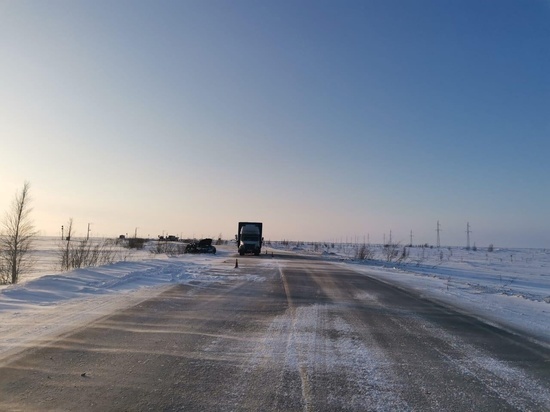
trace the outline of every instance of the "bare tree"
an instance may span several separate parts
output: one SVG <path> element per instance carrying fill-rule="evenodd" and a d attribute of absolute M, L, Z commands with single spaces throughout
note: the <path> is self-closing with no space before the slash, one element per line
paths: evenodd
<path fill-rule="evenodd" d="M 32 266 L 32 262 L 29 254 L 32 250 L 33 240 L 37 233 L 34 229 L 34 225 L 30 217 L 31 208 L 29 207 L 30 199 L 29 193 L 30 189 L 30 183 L 26 181 L 23 186 L 20 192 L 17 192 L 10 209 L 6 214 L 3 223 L 3 232 L 0 238 L 0 266 L 1 280 L 5 283 L 9 283 L 16 284 L 22 274 Z"/>

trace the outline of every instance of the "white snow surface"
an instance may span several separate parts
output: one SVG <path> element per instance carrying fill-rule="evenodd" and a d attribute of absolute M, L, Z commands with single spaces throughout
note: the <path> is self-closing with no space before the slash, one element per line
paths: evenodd
<path fill-rule="evenodd" d="M 216 255 L 183 255 L 176 257 L 139 252 L 117 263 L 103 266 L 64 272 L 55 269 L 56 246 L 44 239 L 36 252 L 37 264 L 32 273 L 16 285 L 0 286 L 0 361 L 4 362 L 23 349 L 48 341 L 89 323 L 116 310 L 128 307 L 155 296 L 176 283 L 185 283 L 199 287 L 209 282 L 228 282 L 236 279 L 261 280 L 260 275 L 240 276 L 227 259 L 236 252 L 232 246 L 220 247 Z M 313 254 L 401 287 L 415 290 L 428 298 L 441 301 L 458 309 L 515 332 L 529 335 L 542 344 L 550 347 L 550 250 L 536 249 L 504 249 L 469 251 L 459 248 L 408 248 L 408 256 L 399 263 L 385 261 L 383 247 L 372 247 L 375 252 L 374 260 L 355 260 L 356 246 L 321 247 L 307 244 L 281 246 L 270 243 L 268 251 L 286 249 L 287 253 Z"/>

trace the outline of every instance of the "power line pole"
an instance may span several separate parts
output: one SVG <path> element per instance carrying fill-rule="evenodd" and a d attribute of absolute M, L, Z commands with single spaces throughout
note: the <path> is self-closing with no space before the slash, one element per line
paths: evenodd
<path fill-rule="evenodd" d="M 440 232 L 442 231 L 440 226 L 439 219 L 437 222 L 437 230 L 436 228 L 437 234 L 437 248 L 440 248 Z"/>
<path fill-rule="evenodd" d="M 410 247 L 412 247 L 413 243 L 413 232 L 411 229 L 410 234 Z"/>
<path fill-rule="evenodd" d="M 467 237 L 467 245 L 466 249 L 469 250 L 470 250 L 470 234 L 471 232 L 469 222 L 467 222 L 467 231 L 466 229 Z"/>

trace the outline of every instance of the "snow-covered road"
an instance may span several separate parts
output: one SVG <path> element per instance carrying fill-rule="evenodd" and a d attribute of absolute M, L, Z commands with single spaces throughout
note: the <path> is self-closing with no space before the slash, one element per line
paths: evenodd
<path fill-rule="evenodd" d="M 550 406 L 548 350 L 518 335 L 499 329 L 412 292 L 390 286 L 366 268 L 310 257 L 283 254 L 239 259 L 239 268 L 234 267 L 235 257 L 223 253 L 217 257 L 198 256 L 144 261 L 136 270 L 138 263 L 123 263 L 97 269 L 101 275 L 89 277 L 89 271 L 83 271 L 56 295 L 40 283 L 32 290 L 26 285 L 26 295 L 16 293 L 18 288 L 10 288 L 1 315 L 11 314 L 29 296 L 34 296 L 35 309 L 44 316 L 33 323 L 29 306 L 26 330 L 43 338 L 55 331 L 40 331 L 45 322 L 64 324 L 67 334 L 38 348 L 30 336 L 14 336 L 13 341 L 26 342 L 36 349 L 5 358 L 0 375 L 1 409 L 48 410 L 101 410 L 112 408 L 138 410 L 299 410 L 303 411 L 364 410 L 547 410 Z M 49 281 L 60 282 L 59 275 Z"/>
<path fill-rule="evenodd" d="M 112 312 L 161 293 L 166 287 L 177 283 L 210 282 L 224 282 L 239 274 L 234 271 L 234 250 L 230 247 L 221 247 L 217 255 L 171 257 L 142 254 L 140 260 L 125 261 L 105 266 L 64 272 L 54 271 L 52 263 L 56 253 L 55 243 L 43 241 L 38 252 L 40 266 L 36 267 L 32 276 L 18 285 L 0 287 L 0 359 L 22 347 L 31 346 L 33 341 L 42 341 L 73 329 Z M 379 261 L 361 262 L 349 258 L 350 253 L 314 253 L 306 248 L 284 253 L 304 253 L 335 261 L 393 284 L 416 291 L 427 297 L 441 301 L 500 326 L 531 335 L 546 345 L 550 345 L 550 251 L 529 249 L 509 250 L 497 250 L 493 253 L 467 251 L 460 249 L 445 249 L 441 260 L 441 251 L 413 249 L 408 260 L 400 264 Z"/>

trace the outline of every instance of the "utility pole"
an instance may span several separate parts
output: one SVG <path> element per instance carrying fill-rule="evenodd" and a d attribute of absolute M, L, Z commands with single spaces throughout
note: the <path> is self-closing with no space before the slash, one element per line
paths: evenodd
<path fill-rule="evenodd" d="M 134 238 L 137 238 L 137 231 L 138 227 L 136 227 L 135 230 Z"/>
<path fill-rule="evenodd" d="M 392 232 L 390 229 L 389 236 L 389 243 L 391 246 L 392 242 Z"/>
<path fill-rule="evenodd" d="M 437 248 L 440 248 L 440 233 L 442 230 L 441 231 L 439 220 L 437 222 L 437 230 L 436 228 L 437 236 Z"/>
<path fill-rule="evenodd" d="M 470 234 L 471 232 L 469 222 L 467 222 L 467 231 L 466 229 L 467 237 L 467 245 L 466 249 L 469 250 L 470 250 Z"/>
<path fill-rule="evenodd" d="M 88 223 L 87 230 L 87 235 L 86 240 L 89 240 L 90 228 L 91 223 Z"/>
<path fill-rule="evenodd" d="M 413 232 L 411 229 L 410 234 L 410 247 L 412 247 L 413 243 Z"/>

